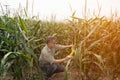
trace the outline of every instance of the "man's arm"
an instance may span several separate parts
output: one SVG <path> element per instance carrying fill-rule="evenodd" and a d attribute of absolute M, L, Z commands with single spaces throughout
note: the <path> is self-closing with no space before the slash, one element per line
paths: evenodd
<path fill-rule="evenodd" d="M 70 48 L 74 45 L 61 45 L 62 49 Z"/>
<path fill-rule="evenodd" d="M 68 56 L 62 59 L 58 59 L 54 60 L 53 64 L 54 63 L 60 63 L 70 59 L 72 56 Z"/>

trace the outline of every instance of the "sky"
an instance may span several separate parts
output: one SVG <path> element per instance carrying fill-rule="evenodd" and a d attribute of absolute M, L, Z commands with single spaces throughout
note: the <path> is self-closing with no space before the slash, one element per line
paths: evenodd
<path fill-rule="evenodd" d="M 49 20 L 53 17 L 51 16 L 55 17 L 55 19 L 59 21 L 67 19 L 69 19 L 73 12 L 76 12 L 75 16 L 82 18 L 83 18 L 85 6 L 84 7 L 85 1 L 86 0 L 28 0 L 28 14 L 31 16 L 35 16 L 39 15 L 39 18 L 43 20 Z M 113 14 L 117 12 L 118 17 L 120 17 L 120 0 L 87 0 L 87 15 L 88 17 L 92 17 L 98 14 L 98 2 L 101 9 L 100 16 L 104 16 L 108 17 L 112 16 L 111 15 L 112 12 Z M 13 10 L 18 10 L 20 5 L 23 7 L 21 8 L 26 8 L 26 0 L 0 0 L 0 2 L 4 8 L 5 10 L 5 6 L 3 5 L 9 5 L 9 9 L 12 11 Z M 32 8 L 32 4 L 33 6 L 33 11 Z"/>

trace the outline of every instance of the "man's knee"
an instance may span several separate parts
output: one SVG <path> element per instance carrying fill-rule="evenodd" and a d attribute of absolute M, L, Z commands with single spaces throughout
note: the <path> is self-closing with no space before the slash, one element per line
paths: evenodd
<path fill-rule="evenodd" d="M 56 70 L 57 69 L 57 65 L 55 64 L 51 64 L 51 66 L 50 66 L 52 70 Z"/>
<path fill-rule="evenodd" d="M 66 71 L 65 70 L 65 69 L 62 65 L 60 68 L 61 73 L 62 72 Z"/>
<path fill-rule="evenodd" d="M 64 72 L 65 68 L 64 70 L 64 67 L 58 64 L 57 63 L 57 67 L 56 72 Z"/>

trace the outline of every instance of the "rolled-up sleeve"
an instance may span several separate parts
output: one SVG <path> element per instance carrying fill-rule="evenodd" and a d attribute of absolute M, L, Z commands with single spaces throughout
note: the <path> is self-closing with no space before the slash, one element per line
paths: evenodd
<path fill-rule="evenodd" d="M 62 45 L 57 44 L 56 46 L 55 44 L 55 50 L 58 51 L 62 49 Z"/>

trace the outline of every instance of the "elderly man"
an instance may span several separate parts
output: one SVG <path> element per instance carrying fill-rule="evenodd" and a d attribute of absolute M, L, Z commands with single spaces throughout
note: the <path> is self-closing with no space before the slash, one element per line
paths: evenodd
<path fill-rule="evenodd" d="M 71 58 L 71 56 L 68 56 L 64 58 L 60 59 L 55 59 L 54 56 L 56 52 L 62 49 L 64 49 L 72 47 L 72 45 L 59 45 L 55 44 L 56 42 L 54 38 L 55 37 L 49 36 L 46 41 L 46 46 L 42 49 L 40 57 L 39 56 L 40 66 L 41 70 L 45 73 L 44 78 L 44 80 L 47 80 L 55 73 L 63 72 L 64 71 L 64 67 L 59 64 L 60 63 L 65 61 Z"/>

